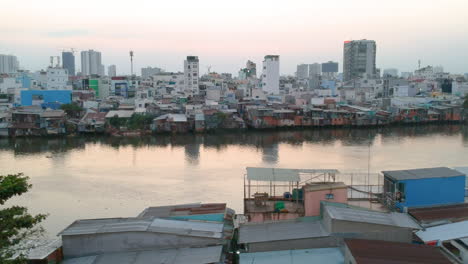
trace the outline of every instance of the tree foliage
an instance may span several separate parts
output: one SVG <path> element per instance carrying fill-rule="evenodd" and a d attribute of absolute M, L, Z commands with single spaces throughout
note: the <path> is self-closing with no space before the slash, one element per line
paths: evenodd
<path fill-rule="evenodd" d="M 21 256 L 15 259 L 11 259 L 17 252 L 21 250 L 24 242 L 28 239 L 42 234 L 43 230 L 38 224 L 46 218 L 46 215 L 41 214 L 37 215 L 33 215 L 29 214 L 27 208 L 18 206 L 14 206 L 0 210 L 0 263 L 10 264 L 25 263 Z M 21 173 L 4 176 L 0 175 L 0 205 L 4 205 L 9 199 L 27 192 L 32 186 L 32 185 L 28 183 L 29 178 Z"/>
<path fill-rule="evenodd" d="M 464 98 L 463 107 L 464 109 L 468 109 L 468 94 L 467 95 L 466 94 Z"/>
<path fill-rule="evenodd" d="M 60 109 L 64 110 L 68 116 L 73 117 L 79 117 L 81 112 L 83 111 L 83 108 L 78 105 L 74 103 L 69 103 L 71 104 L 62 104 L 60 107 Z"/>

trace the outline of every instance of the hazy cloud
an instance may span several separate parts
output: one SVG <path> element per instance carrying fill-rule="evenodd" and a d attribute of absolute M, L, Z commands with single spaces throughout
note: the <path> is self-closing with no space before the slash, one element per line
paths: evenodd
<path fill-rule="evenodd" d="M 54 38 L 67 38 L 71 37 L 88 36 L 90 35 L 90 32 L 86 30 L 76 29 L 72 29 L 74 30 L 68 30 L 49 32 L 48 31 L 47 36 Z"/>

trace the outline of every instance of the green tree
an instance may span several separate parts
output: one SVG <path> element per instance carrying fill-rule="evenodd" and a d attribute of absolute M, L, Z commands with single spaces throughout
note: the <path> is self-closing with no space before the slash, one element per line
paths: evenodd
<path fill-rule="evenodd" d="M 463 104 L 463 108 L 468 111 L 468 94 L 466 95 L 465 95 Z"/>
<path fill-rule="evenodd" d="M 139 129 L 148 129 L 154 118 L 155 117 L 149 116 L 151 115 L 133 114 L 129 120 L 127 122 L 127 127 L 132 130 Z"/>
<path fill-rule="evenodd" d="M 71 103 L 69 104 L 62 104 L 60 107 L 60 109 L 64 110 L 69 117 L 79 118 L 81 113 L 83 110 L 84 109 L 75 103 Z"/>
<path fill-rule="evenodd" d="M 15 255 L 22 247 L 24 242 L 28 239 L 39 236 L 43 233 L 43 229 L 38 224 L 46 218 L 46 215 L 40 214 L 35 216 L 28 213 L 27 207 L 13 206 L 11 207 L 0 210 L 0 263 L 5 264 L 14 264 L 25 263 L 21 256 L 13 260 L 11 257 Z M 33 186 L 28 183 L 29 177 L 25 176 L 21 173 L 4 176 L 0 175 L 0 205 L 4 205 L 6 201 L 14 196 L 18 196 L 28 191 Z"/>

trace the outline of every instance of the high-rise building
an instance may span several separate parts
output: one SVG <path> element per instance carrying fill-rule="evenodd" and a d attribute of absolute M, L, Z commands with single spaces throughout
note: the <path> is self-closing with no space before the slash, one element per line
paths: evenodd
<path fill-rule="evenodd" d="M 186 93 L 187 92 L 191 94 L 199 94 L 199 61 L 198 56 L 187 56 L 186 60 L 184 62 L 184 79 Z"/>
<path fill-rule="evenodd" d="M 329 62 L 322 63 L 321 67 L 322 73 L 338 73 L 338 62 L 327 61 Z"/>
<path fill-rule="evenodd" d="M 110 65 L 108 68 L 108 76 L 111 77 L 115 77 L 117 75 L 116 72 L 116 65 Z"/>
<path fill-rule="evenodd" d="M 95 74 L 96 75 L 101 75 L 103 74 L 102 69 L 101 52 L 96 51 L 92 50 L 87 50 L 89 51 L 82 51 L 81 54 L 81 71 L 84 76 Z"/>
<path fill-rule="evenodd" d="M 263 62 L 262 83 L 262 90 L 270 94 L 279 94 L 279 88 L 280 70 L 280 66 L 279 55 L 266 55 Z"/>
<path fill-rule="evenodd" d="M 376 68 L 376 42 L 372 40 L 367 40 L 363 40 L 345 41 L 344 46 L 343 69 L 343 77 L 344 81 L 348 81 L 357 78 L 373 78 L 377 75 Z"/>
<path fill-rule="evenodd" d="M 141 71 L 141 75 L 143 79 L 147 79 L 151 76 L 158 74 L 162 72 L 162 69 L 155 67 L 154 68 L 149 66 L 145 68 L 142 68 Z"/>
<path fill-rule="evenodd" d="M 255 77 L 256 79 L 256 64 L 253 62 L 249 60 L 248 60 L 246 64 L 246 68 L 248 71 L 250 75 L 250 77 Z"/>
<path fill-rule="evenodd" d="M 314 78 L 321 75 L 322 71 L 321 64 L 317 63 L 312 63 L 314 64 L 309 64 L 309 78 Z"/>
<path fill-rule="evenodd" d="M 73 53 L 74 52 L 62 52 L 62 60 L 63 68 L 68 70 L 68 75 L 70 76 L 74 76 L 75 74 L 75 57 Z"/>
<path fill-rule="evenodd" d="M 16 73 L 19 67 L 19 63 L 16 56 L 10 55 L 4 55 L 0 54 L 0 73 Z"/>
<path fill-rule="evenodd" d="M 299 64 L 301 65 L 297 65 L 296 77 L 299 79 L 307 79 L 309 75 L 309 71 L 308 64 Z"/>

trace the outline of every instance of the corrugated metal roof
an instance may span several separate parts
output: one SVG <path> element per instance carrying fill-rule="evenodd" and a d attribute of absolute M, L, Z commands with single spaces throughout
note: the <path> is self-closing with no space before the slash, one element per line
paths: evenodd
<path fill-rule="evenodd" d="M 461 172 L 445 167 L 436 167 L 434 168 L 427 168 L 407 170 L 383 171 L 384 175 L 392 178 L 396 180 L 409 180 L 413 179 L 436 178 L 441 178 L 450 177 L 465 176 Z"/>
<path fill-rule="evenodd" d="M 194 215 L 203 214 L 226 213 L 226 203 L 216 203 L 206 204 L 196 203 L 194 204 L 187 204 L 166 206 L 154 207 L 150 207 L 146 208 L 143 212 L 138 215 L 138 217 L 168 217 L 173 216 Z"/>
<path fill-rule="evenodd" d="M 419 221 L 428 222 L 443 220 L 457 221 L 462 220 L 468 220 L 468 204 L 466 203 L 461 204 L 441 206 L 430 207 L 409 209 L 409 214 Z"/>
<path fill-rule="evenodd" d="M 77 220 L 58 235 L 66 236 L 107 233 L 130 232 L 148 232 L 161 233 L 190 236 L 217 238 L 221 238 L 224 224 L 223 223 L 203 222 L 180 220 L 150 219 L 136 218 L 113 218 L 109 219 Z"/>
<path fill-rule="evenodd" d="M 240 254 L 240 264 L 305 264 L 316 263 L 339 264 L 344 264 L 344 256 L 339 248 L 317 248 L 313 249 L 297 250 L 275 251 L 264 252 L 248 253 L 244 253 Z"/>
<path fill-rule="evenodd" d="M 375 211 L 363 210 L 351 208 L 347 208 L 325 205 L 324 207 L 332 219 L 347 221 L 368 223 L 381 225 L 396 226 L 405 228 L 422 229 L 419 225 L 406 214 L 402 213 L 394 213 L 396 212 L 389 213 L 379 212 Z"/>
<path fill-rule="evenodd" d="M 290 221 L 280 221 L 278 222 L 242 224 L 239 229 L 239 243 L 249 243 L 273 241 L 287 240 L 329 236 L 329 233 L 327 232 L 319 221 L 308 222 Z"/>
<path fill-rule="evenodd" d="M 53 252 L 62 246 L 62 241 L 59 239 L 57 239 L 45 244 L 44 245 L 33 248 L 26 254 L 27 258 L 27 259 L 34 260 L 39 260 L 44 259 L 48 256 Z"/>
<path fill-rule="evenodd" d="M 41 115 L 41 117 L 46 118 L 57 118 L 64 117 L 65 115 L 65 111 L 63 110 L 45 110 Z"/>
<path fill-rule="evenodd" d="M 267 168 L 251 167 L 247 167 L 247 180 L 266 181 L 280 181 L 295 182 L 300 181 L 300 173 L 338 173 L 338 171 L 333 169 L 296 169 L 274 168 Z"/>
<path fill-rule="evenodd" d="M 165 119 L 175 122 L 187 122 L 187 118 L 185 114 L 164 114 L 166 115 L 162 115 L 154 119 L 155 120 L 167 120 Z"/>
<path fill-rule="evenodd" d="M 132 110 L 112 110 L 107 113 L 106 118 L 111 118 L 115 116 L 118 116 L 120 118 L 130 118 L 134 113 L 134 111 Z"/>
<path fill-rule="evenodd" d="M 364 264 L 388 263 L 397 264 L 419 264 L 423 263 L 430 264 L 428 263 L 437 264 L 448 264 L 452 263 L 437 247 L 404 243 L 372 240 L 352 239 L 345 239 L 345 243 L 351 254 L 358 264 Z"/>
<path fill-rule="evenodd" d="M 427 228 L 427 229 L 416 232 L 416 234 L 419 238 L 425 242 L 440 240 L 441 241 L 451 240 L 461 238 L 468 237 L 468 221 L 459 222 L 432 227 Z"/>
<path fill-rule="evenodd" d="M 223 231 L 224 223 L 209 223 L 201 222 L 183 221 L 160 219 L 156 218 L 151 224 L 148 231 L 160 233 L 167 233 L 192 236 L 203 237 L 221 238 L 223 235 Z"/>
<path fill-rule="evenodd" d="M 105 254 L 96 256 L 68 259 L 66 259 L 62 264 L 146 264 L 150 263 L 155 264 L 178 264 L 182 263 L 187 264 L 198 264 L 217 263 L 222 261 L 222 246 L 212 246 L 214 247 L 194 248 L 189 248 L 169 249 L 145 251 L 114 253 Z"/>

